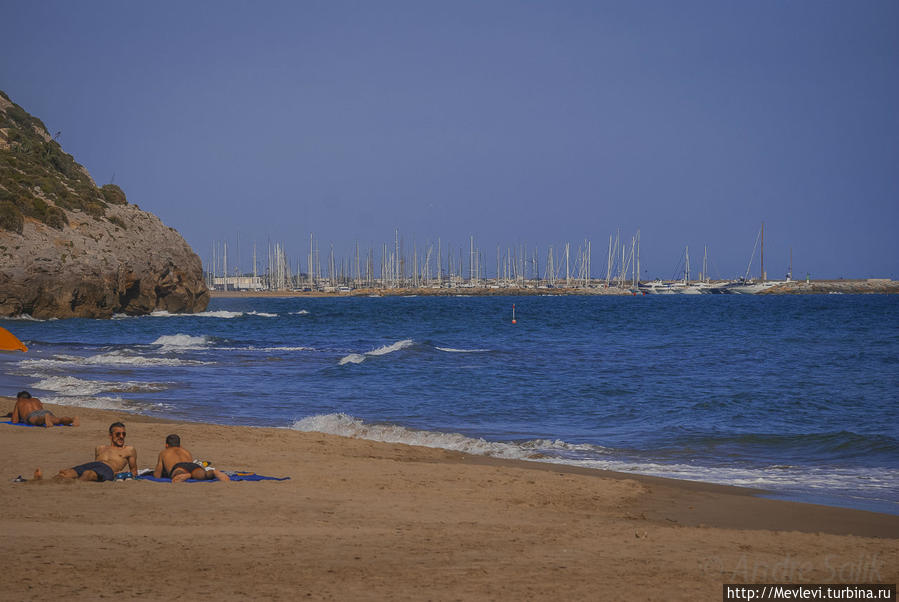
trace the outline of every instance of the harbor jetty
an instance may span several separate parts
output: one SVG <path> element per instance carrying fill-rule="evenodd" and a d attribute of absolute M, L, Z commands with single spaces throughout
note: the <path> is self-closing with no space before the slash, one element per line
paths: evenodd
<path fill-rule="evenodd" d="M 323 290 L 213 290 L 210 294 L 214 298 L 261 297 L 358 297 L 381 296 L 545 296 L 566 295 L 628 295 L 643 294 L 630 288 L 599 285 L 595 287 L 564 287 L 550 288 L 534 286 L 526 287 L 499 287 L 494 285 L 477 287 L 450 287 L 436 288 L 428 287 L 339 289 Z M 899 294 L 899 281 L 888 279 L 840 279 L 828 280 L 793 281 L 776 284 L 764 291 L 756 294 L 769 295 L 836 294 Z"/>

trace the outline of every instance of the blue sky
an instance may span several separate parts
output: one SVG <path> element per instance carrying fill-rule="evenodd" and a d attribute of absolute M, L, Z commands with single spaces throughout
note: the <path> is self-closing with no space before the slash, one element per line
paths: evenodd
<path fill-rule="evenodd" d="M 398 227 L 408 248 L 441 238 L 443 248 L 466 246 L 474 235 L 492 273 L 496 246 L 539 245 L 542 263 L 548 246 L 592 240 L 594 273 L 604 272 L 609 233 L 641 231 L 643 276 L 671 278 L 687 244 L 694 264 L 708 245 L 712 276 L 730 277 L 744 273 L 762 220 L 766 225 L 766 265 L 769 277 L 782 277 L 793 251 L 794 273 L 816 277 L 899 276 L 899 3 L 894 1 L 620 2 L 427 2 L 24 2 L 0 0 L 4 24 L 0 44 L 0 89 L 62 136 L 59 142 L 104 185 L 114 179 L 130 199 L 180 231 L 205 261 L 215 240 L 241 241 L 241 268 L 249 267 L 252 243 L 282 242 L 293 260 L 305 261 L 310 230 L 316 234 L 323 254 L 332 242 L 338 255 L 348 255 L 355 240 L 364 248 L 392 240 Z"/>

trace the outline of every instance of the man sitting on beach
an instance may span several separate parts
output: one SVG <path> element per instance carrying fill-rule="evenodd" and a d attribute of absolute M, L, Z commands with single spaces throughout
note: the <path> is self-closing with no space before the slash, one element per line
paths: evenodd
<path fill-rule="evenodd" d="M 136 450 L 131 446 L 125 444 L 126 429 L 122 422 L 114 422 L 109 426 L 110 445 L 102 445 L 97 447 L 95 451 L 95 461 L 70 468 L 60 470 L 54 478 L 56 480 L 68 480 L 95 481 L 102 482 L 115 480 L 115 475 L 128 466 L 133 476 L 137 476 Z M 34 479 L 39 481 L 42 477 L 42 473 L 39 467 L 34 474 Z"/>
<path fill-rule="evenodd" d="M 57 417 L 49 410 L 44 408 L 42 402 L 37 398 L 33 398 L 28 391 L 22 391 L 17 394 L 17 400 L 12 413 L 11 421 L 14 423 L 23 423 L 37 426 L 40 425 L 47 427 L 54 426 L 58 424 L 76 426 L 80 425 L 78 417 Z"/>
<path fill-rule="evenodd" d="M 230 481 L 228 475 L 220 471 L 213 469 L 208 470 L 193 461 L 193 455 L 185 448 L 181 447 L 180 437 L 176 434 L 171 434 L 166 437 L 165 447 L 159 454 L 157 464 L 152 475 L 157 478 L 171 478 L 173 483 L 181 482 L 191 478 L 198 480 L 205 480 L 218 479 L 222 481 Z"/>

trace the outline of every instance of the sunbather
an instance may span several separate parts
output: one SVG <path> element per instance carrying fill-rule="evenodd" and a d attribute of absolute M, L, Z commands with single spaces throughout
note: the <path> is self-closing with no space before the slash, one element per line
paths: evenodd
<path fill-rule="evenodd" d="M 44 408 L 42 402 L 37 398 L 32 397 L 28 391 L 22 391 L 17 394 L 17 400 L 12 413 L 11 421 L 14 423 L 22 423 L 34 425 L 41 425 L 47 427 L 54 426 L 58 424 L 77 426 L 79 425 L 79 421 L 78 417 L 57 417 L 49 410 Z"/>
<path fill-rule="evenodd" d="M 125 444 L 126 429 L 122 422 L 115 422 L 109 426 L 110 445 L 102 445 L 97 447 L 95 451 L 95 461 L 70 468 L 63 469 L 53 478 L 56 480 L 107 481 L 115 480 L 116 473 L 121 472 L 128 466 L 133 476 L 137 476 L 136 450 L 131 446 Z M 42 472 L 39 467 L 34 474 L 34 479 L 39 481 L 42 477 Z"/>
<path fill-rule="evenodd" d="M 165 441 L 165 447 L 159 454 L 153 476 L 157 478 L 171 478 L 173 483 L 185 481 L 189 479 L 204 480 L 218 479 L 222 481 L 230 481 L 228 475 L 216 469 L 207 469 L 194 462 L 192 454 L 185 448 L 181 447 L 180 437 L 176 434 L 170 434 Z"/>

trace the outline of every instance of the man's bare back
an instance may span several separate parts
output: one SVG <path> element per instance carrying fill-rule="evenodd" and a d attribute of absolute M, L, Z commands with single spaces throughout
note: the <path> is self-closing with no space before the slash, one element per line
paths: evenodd
<path fill-rule="evenodd" d="M 58 424 L 78 426 L 79 422 L 78 417 L 56 417 L 51 411 L 44 408 L 42 402 L 37 398 L 31 397 L 27 391 L 22 391 L 17 394 L 17 400 L 12 415 L 11 421 L 14 423 L 22 423 L 47 427 L 54 426 Z"/>
<path fill-rule="evenodd" d="M 168 447 L 160 452 L 157 467 L 162 463 L 162 472 L 158 477 L 165 475 L 171 475 L 176 464 L 181 463 L 189 463 L 193 462 L 193 456 L 186 448 L 180 447 Z"/>
<path fill-rule="evenodd" d="M 14 422 L 24 422 L 26 417 L 32 412 L 43 409 L 43 403 L 37 398 L 18 398 L 13 411 L 12 420 Z"/>
<path fill-rule="evenodd" d="M 173 483 L 182 482 L 189 479 L 205 480 L 217 479 L 221 481 L 231 481 L 227 474 L 214 469 L 207 469 L 194 462 L 192 454 L 187 449 L 180 446 L 180 439 L 178 435 L 172 434 L 166 438 L 165 447 L 159 454 L 153 474 L 155 478 L 171 478 Z"/>

